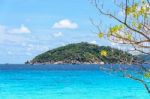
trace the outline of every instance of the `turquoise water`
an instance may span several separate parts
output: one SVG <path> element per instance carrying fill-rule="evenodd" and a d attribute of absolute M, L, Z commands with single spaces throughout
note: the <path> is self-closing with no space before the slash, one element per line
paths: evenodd
<path fill-rule="evenodd" d="M 36 70 L 32 69 L 28 70 L 24 69 L 19 69 L 3 70 L 0 67 L 0 99 L 150 99 L 150 95 L 149 95 L 141 84 L 137 82 L 127 79 L 108 75 L 98 70 L 86 70 L 82 69 L 80 70 L 76 70 L 72 69 L 68 70 L 62 69 L 64 70 L 45 70 L 47 69 L 41 70 Z"/>

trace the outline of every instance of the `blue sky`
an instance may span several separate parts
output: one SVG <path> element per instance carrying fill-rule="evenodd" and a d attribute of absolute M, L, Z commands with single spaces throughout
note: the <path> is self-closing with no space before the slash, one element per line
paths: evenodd
<path fill-rule="evenodd" d="M 31 59 L 37 55 L 50 49 L 51 49 L 71 43 L 81 42 L 82 41 L 91 43 L 95 43 L 99 45 L 107 45 L 112 46 L 112 44 L 106 40 L 102 39 L 98 39 L 97 34 L 92 32 L 92 31 L 96 31 L 95 27 L 92 25 L 89 18 L 93 18 L 94 21 L 97 22 L 102 19 L 105 26 L 106 25 L 110 23 L 113 23 L 113 21 L 107 19 L 106 17 L 98 15 L 97 11 L 88 0 L 0 0 L 0 63 L 23 63 L 27 60 Z M 112 0 L 109 1 L 103 0 L 100 1 L 107 5 L 104 7 L 110 8 L 112 5 Z M 114 9 L 116 8 L 112 8 L 110 9 Z"/>

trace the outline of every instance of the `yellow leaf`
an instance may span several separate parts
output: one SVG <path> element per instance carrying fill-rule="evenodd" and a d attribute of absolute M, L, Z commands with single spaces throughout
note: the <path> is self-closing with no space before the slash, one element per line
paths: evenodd
<path fill-rule="evenodd" d="M 101 56 L 107 56 L 107 54 L 108 54 L 106 50 L 102 50 L 100 53 Z"/>

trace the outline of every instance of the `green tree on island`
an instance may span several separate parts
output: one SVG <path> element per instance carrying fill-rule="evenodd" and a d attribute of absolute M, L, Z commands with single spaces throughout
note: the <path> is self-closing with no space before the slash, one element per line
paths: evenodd
<path fill-rule="evenodd" d="M 92 21 L 93 25 L 98 29 L 98 37 L 100 38 L 104 38 L 110 41 L 118 44 L 122 46 L 122 45 L 127 47 L 126 51 L 130 52 L 131 53 L 135 53 L 141 54 L 150 55 L 150 1 L 148 0 L 115 0 L 114 2 L 114 6 L 118 8 L 118 9 L 113 12 L 112 9 L 105 9 L 103 3 L 101 4 L 100 0 L 92 0 L 92 2 L 91 2 L 96 8 L 98 12 L 98 14 L 106 16 L 112 20 L 112 19 L 116 21 L 116 24 L 111 25 L 106 31 L 103 31 L 102 26 L 100 26 L 96 24 Z M 119 75 L 123 77 L 132 79 L 139 82 L 144 85 L 144 86 L 148 92 L 149 93 L 150 93 L 150 89 L 149 85 L 150 81 L 150 65 L 143 65 L 143 61 L 136 60 L 136 61 L 131 59 L 130 64 L 132 65 L 119 65 L 118 68 L 114 68 L 113 65 L 107 66 L 101 66 L 101 68 L 109 73 L 115 73 L 115 72 L 119 73 Z M 127 62 L 126 63 L 127 58 L 125 56 L 124 58 L 120 60 L 120 64 L 126 64 Z M 108 57 L 106 56 L 106 52 L 102 52 L 103 55 L 104 53 L 104 57 Z M 107 58 L 115 59 L 115 56 L 111 56 L 113 57 L 109 57 Z M 121 12 L 122 14 L 121 16 L 120 16 L 117 14 Z M 116 12 L 119 11 L 121 11 L 120 12 Z M 130 50 L 127 49 L 131 48 L 130 49 Z"/>

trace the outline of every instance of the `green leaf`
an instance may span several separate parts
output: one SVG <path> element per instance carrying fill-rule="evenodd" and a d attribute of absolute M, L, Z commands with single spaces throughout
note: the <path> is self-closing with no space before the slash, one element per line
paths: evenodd
<path fill-rule="evenodd" d="M 140 22 L 137 27 L 139 29 L 143 28 L 142 27 L 142 24 Z"/>
<path fill-rule="evenodd" d="M 133 13 L 133 15 L 132 13 L 133 17 L 137 19 L 138 17 L 137 13 Z"/>
<path fill-rule="evenodd" d="M 132 26 L 136 26 L 136 22 L 132 22 Z"/>
<path fill-rule="evenodd" d="M 126 9 L 126 13 L 128 16 L 131 12 L 131 7 L 127 7 Z"/>
<path fill-rule="evenodd" d="M 149 71 L 145 73 L 144 76 L 146 78 L 150 78 L 150 71 Z"/>
<path fill-rule="evenodd" d="M 121 30 L 124 26 L 125 25 L 120 24 L 122 25 L 116 25 L 112 27 L 109 29 L 110 33 L 115 33 Z"/>
<path fill-rule="evenodd" d="M 130 41 L 132 37 L 132 35 L 131 34 L 127 34 L 127 37 Z"/>
<path fill-rule="evenodd" d="M 111 35 L 111 33 L 107 33 L 107 34 L 108 39 Z"/>
<path fill-rule="evenodd" d="M 145 12 L 144 14 L 144 17 L 145 19 L 149 17 L 148 16 Z"/>
<path fill-rule="evenodd" d="M 135 12 L 137 8 L 138 4 L 139 3 L 137 3 L 133 4 L 133 6 L 131 8 L 132 12 Z"/>
<path fill-rule="evenodd" d="M 145 1 L 143 0 L 141 0 L 142 4 L 145 4 Z"/>
<path fill-rule="evenodd" d="M 98 33 L 98 37 L 101 39 L 102 38 L 104 34 L 102 33 Z"/>

